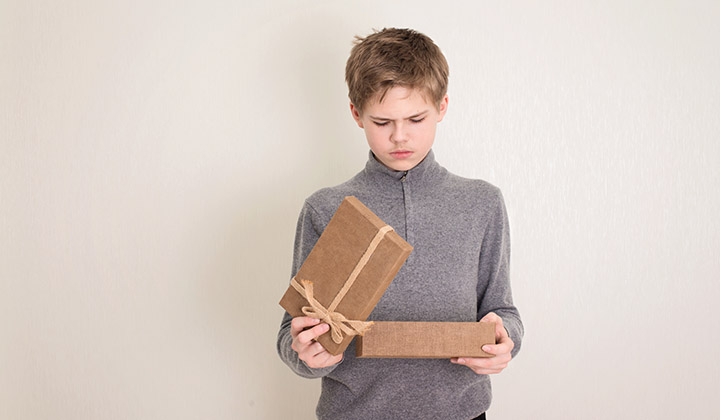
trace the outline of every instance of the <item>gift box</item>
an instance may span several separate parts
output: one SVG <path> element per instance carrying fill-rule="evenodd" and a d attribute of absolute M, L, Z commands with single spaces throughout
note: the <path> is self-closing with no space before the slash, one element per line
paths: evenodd
<path fill-rule="evenodd" d="M 356 335 L 364 334 L 370 323 L 364 323 L 411 252 L 412 247 L 355 197 L 350 196 L 344 199 L 291 283 L 279 304 L 293 317 L 306 316 L 317 318 L 331 326 L 331 330 L 317 338 L 327 351 L 334 355 L 342 353 Z"/>
<path fill-rule="evenodd" d="M 494 356 L 483 351 L 482 346 L 488 344 L 495 344 L 495 323 L 491 322 L 394 322 L 376 321 L 368 331 L 356 342 L 356 356 L 360 358 L 441 358 L 464 357 L 490 357 Z"/>

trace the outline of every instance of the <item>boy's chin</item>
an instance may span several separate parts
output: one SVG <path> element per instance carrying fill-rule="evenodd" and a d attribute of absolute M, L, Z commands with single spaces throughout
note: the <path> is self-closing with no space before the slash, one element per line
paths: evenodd
<path fill-rule="evenodd" d="M 380 160 L 383 165 L 392 170 L 397 171 L 407 171 L 417 166 L 418 162 L 406 160 L 396 160 L 388 160 L 386 161 Z"/>

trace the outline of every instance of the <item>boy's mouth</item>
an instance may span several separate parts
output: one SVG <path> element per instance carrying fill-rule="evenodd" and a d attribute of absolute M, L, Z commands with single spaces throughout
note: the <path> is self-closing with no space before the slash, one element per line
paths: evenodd
<path fill-rule="evenodd" d="M 390 152 L 390 154 L 393 158 L 398 159 L 405 159 L 411 156 L 413 153 L 412 151 L 402 150 L 397 150 L 399 151 Z"/>

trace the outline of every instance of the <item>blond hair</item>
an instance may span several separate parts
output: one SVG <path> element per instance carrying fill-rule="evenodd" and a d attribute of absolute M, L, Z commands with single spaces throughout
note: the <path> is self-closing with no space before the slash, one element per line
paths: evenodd
<path fill-rule="evenodd" d="M 345 77 L 349 91 L 348 95 L 353 105 L 361 112 L 363 107 L 371 100 L 377 97 L 378 102 L 382 102 L 387 92 L 392 88 L 398 86 L 420 90 L 427 102 L 431 102 L 438 108 L 447 91 L 449 71 L 447 61 L 438 46 L 426 35 L 410 29 L 385 28 L 364 38 L 357 36 L 346 65 Z"/>

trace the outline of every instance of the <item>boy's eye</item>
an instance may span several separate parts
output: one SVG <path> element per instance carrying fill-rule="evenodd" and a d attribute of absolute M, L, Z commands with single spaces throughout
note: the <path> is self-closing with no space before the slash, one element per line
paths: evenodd
<path fill-rule="evenodd" d="M 384 126 L 388 124 L 387 120 L 386 122 L 381 122 L 373 121 L 375 125 L 380 126 Z"/>
<path fill-rule="evenodd" d="M 418 123 L 422 122 L 425 118 L 424 116 L 423 118 L 417 119 L 411 119 L 410 121 L 414 123 Z"/>

